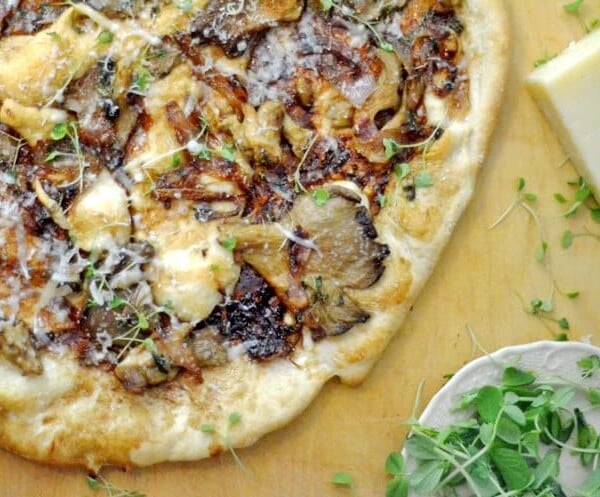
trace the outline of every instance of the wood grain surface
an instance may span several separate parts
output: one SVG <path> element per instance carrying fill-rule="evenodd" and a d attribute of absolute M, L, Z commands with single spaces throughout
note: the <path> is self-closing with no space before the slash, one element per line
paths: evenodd
<path fill-rule="evenodd" d="M 570 323 L 569 338 L 575 340 L 591 336 L 594 343 L 600 344 L 600 241 L 590 237 L 576 238 L 570 250 L 561 249 L 560 238 L 564 230 L 600 232 L 586 210 L 566 219 L 559 215 L 563 208 L 552 197 L 557 191 L 572 199 L 574 189 L 566 184 L 578 176 L 569 162 L 560 167 L 566 157 L 552 132 L 527 93 L 523 82 L 538 58 L 556 53 L 584 33 L 580 22 L 561 8 L 567 0 L 506 0 L 512 30 L 510 73 L 502 110 L 476 194 L 414 310 L 370 376 L 360 387 L 350 388 L 331 381 L 304 414 L 287 427 L 264 438 L 252 447 L 238 452 L 243 468 L 229 455 L 189 464 L 168 464 L 125 472 L 116 468 L 103 471 L 102 475 L 117 485 L 143 492 L 149 497 L 289 497 L 384 496 L 385 483 L 384 460 L 389 452 L 400 448 L 407 431 L 404 422 L 411 416 L 419 383 L 424 382 L 421 402 L 425 402 L 444 384 L 443 374 L 451 373 L 482 352 L 475 350 L 466 327 L 470 327 L 483 347 L 490 351 L 508 345 L 551 338 L 557 324 L 540 320 L 525 313 L 520 299 L 548 298 L 552 279 L 562 291 L 580 290 L 580 297 L 571 301 L 555 290 L 555 318 L 566 317 Z M 105 494 L 88 490 L 84 470 L 45 467 L 0 451 L 0 497 L 81 497 Z M 536 262 L 535 254 L 541 236 L 532 217 L 522 208 L 516 209 L 498 228 L 487 229 L 515 198 L 517 178 L 526 179 L 526 189 L 539 195 L 534 205 L 540 216 L 549 249 L 545 263 Z M 333 472 L 341 470 L 350 472 L 355 480 L 352 489 L 335 488 L 330 482 Z M 586 0 L 581 14 L 588 20 L 600 16 L 600 0 Z"/>

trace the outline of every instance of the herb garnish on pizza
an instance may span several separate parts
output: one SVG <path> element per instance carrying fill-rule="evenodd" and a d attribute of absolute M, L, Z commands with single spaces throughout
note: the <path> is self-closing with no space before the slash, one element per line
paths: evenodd
<path fill-rule="evenodd" d="M 499 104 L 506 65 L 506 20 L 499 0 L 264 1 L 176 1 L 96 0 L 57 3 L 23 0 L 0 6 L 0 269 L 0 446 L 26 457 L 50 463 L 84 465 L 95 470 L 104 464 L 145 465 L 168 460 L 193 460 L 249 444 L 299 414 L 332 376 L 354 384 L 364 377 L 401 324 L 470 198 Z"/>

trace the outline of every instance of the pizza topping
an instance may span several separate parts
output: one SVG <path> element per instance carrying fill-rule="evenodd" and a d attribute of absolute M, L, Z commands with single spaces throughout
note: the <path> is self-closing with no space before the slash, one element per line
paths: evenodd
<path fill-rule="evenodd" d="M 103 171 L 89 188 L 79 195 L 71 207 L 67 216 L 70 224 L 70 234 L 76 245 L 87 252 L 107 250 L 114 245 L 123 245 L 128 242 L 131 234 L 131 221 L 128 206 L 128 201 L 126 193 L 107 171 Z"/>
<path fill-rule="evenodd" d="M 29 329 L 23 322 L 11 323 L 1 320 L 0 323 L 0 356 L 9 361 L 20 369 L 24 375 L 40 375 L 43 371 L 43 367 L 39 356 L 34 346 L 32 337 Z"/>
<path fill-rule="evenodd" d="M 174 379 L 178 373 L 178 368 L 172 366 L 170 362 L 166 356 L 148 350 L 144 347 L 137 347 L 131 351 L 123 361 L 118 364 L 115 370 L 115 374 L 127 389 L 136 392 L 142 392 L 144 388 L 157 385 Z"/>
<path fill-rule="evenodd" d="M 223 304 L 217 306 L 209 318 L 199 327 L 212 326 L 217 329 L 227 339 L 231 345 L 242 344 L 250 357 L 256 359 L 265 359 L 277 356 L 284 356 L 289 354 L 298 340 L 297 327 L 293 324 L 294 319 L 286 316 L 286 310 L 281 301 L 261 276 L 249 266 L 243 266 L 239 281 L 231 297 Z"/>
<path fill-rule="evenodd" d="M 391 198 L 387 189 L 396 164 L 408 165 L 396 179 L 407 198 L 417 204 L 416 189 L 435 185 L 425 162 L 427 148 L 440 138 L 449 113 L 458 112 L 467 82 L 459 65 L 461 25 L 455 13 L 455 3 L 432 0 L 354 2 L 195 2 L 185 9 L 167 2 L 97 0 L 45 8 L 35 0 L 23 0 L 30 14 L 1 10 L 5 33 L 24 33 L 0 40 L 0 163 L 12 187 L 6 198 L 20 197 L 11 226 L 0 226 L 9 254 L 2 261 L 15 266 L 6 290 L 20 295 L 4 306 L 30 326 L 39 346 L 71 345 L 85 365 L 107 364 L 128 389 L 135 391 L 170 380 L 182 370 L 200 375 L 202 368 L 222 366 L 238 348 L 257 361 L 289 356 L 305 334 L 316 340 L 346 332 L 370 318 L 360 292 L 375 285 L 386 268 L 389 247 L 379 242 L 373 219 Z"/>

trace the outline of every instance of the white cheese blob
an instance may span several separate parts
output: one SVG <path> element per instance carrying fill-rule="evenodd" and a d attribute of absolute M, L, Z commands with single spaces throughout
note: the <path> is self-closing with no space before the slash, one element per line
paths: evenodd
<path fill-rule="evenodd" d="M 591 187 L 597 200 L 600 199 L 600 125 L 600 30 L 596 30 L 578 42 L 573 44 L 555 58 L 536 69 L 528 79 L 529 89 L 557 135 L 561 143 L 575 166 Z"/>
<path fill-rule="evenodd" d="M 75 201 L 67 217 L 71 225 L 70 234 L 78 247 L 88 252 L 95 251 L 109 250 L 116 245 L 123 245 L 127 243 L 131 235 L 131 218 L 129 212 L 127 195 L 123 188 L 115 181 L 107 171 L 103 171 L 89 189 L 83 192 Z"/>
<path fill-rule="evenodd" d="M 231 292 L 239 276 L 239 267 L 234 263 L 232 251 L 225 249 L 218 241 L 217 226 L 213 223 L 187 222 L 167 221 L 152 229 L 150 240 L 156 250 L 156 255 L 152 262 L 150 270 L 154 300 L 161 305 L 170 306 L 176 316 L 185 321 L 196 322 L 208 317 L 216 305 L 222 301 L 223 295 Z"/>

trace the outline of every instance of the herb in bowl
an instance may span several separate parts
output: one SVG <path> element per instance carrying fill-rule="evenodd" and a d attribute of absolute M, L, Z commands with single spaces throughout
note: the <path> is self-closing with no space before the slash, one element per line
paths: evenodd
<path fill-rule="evenodd" d="M 577 378 L 551 378 L 510 366 L 504 368 L 498 384 L 486 384 L 461 395 L 454 408 L 465 416 L 443 427 L 431 427 L 414 420 L 403 453 L 392 453 L 386 462 L 386 471 L 392 477 L 388 483 L 386 497 L 405 497 L 411 493 L 440 496 L 454 495 L 482 497 L 551 497 L 555 496 L 600 497 L 600 438 L 596 429 L 588 418 L 591 412 L 600 408 L 600 389 L 588 380 L 595 369 L 597 356 L 591 355 L 578 361 L 580 382 Z M 565 466 L 576 464 L 585 475 L 575 484 L 562 480 L 561 465 L 564 461 Z"/>

